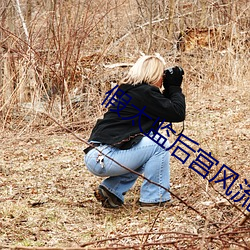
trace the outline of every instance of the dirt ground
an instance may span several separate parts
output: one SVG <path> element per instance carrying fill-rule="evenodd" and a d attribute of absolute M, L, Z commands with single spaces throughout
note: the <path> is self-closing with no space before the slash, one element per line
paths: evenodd
<path fill-rule="evenodd" d="M 149 249 L 250 249 L 250 218 L 240 227 L 240 222 L 244 217 L 243 212 L 247 213 L 246 208 L 250 201 L 242 209 L 242 205 L 246 197 L 241 201 L 237 202 L 229 201 L 232 195 L 226 196 L 222 182 L 216 183 L 206 181 L 188 166 L 197 157 L 198 153 L 192 153 L 189 160 L 184 165 L 172 155 L 171 160 L 171 191 L 189 205 L 189 207 L 174 196 L 172 206 L 151 211 L 141 211 L 137 203 L 141 178 L 127 195 L 124 208 L 116 210 L 103 209 L 96 201 L 93 194 L 93 190 L 100 182 L 101 178 L 94 176 L 88 172 L 84 165 L 82 150 L 86 145 L 69 133 L 62 132 L 54 133 L 49 129 L 42 129 L 37 131 L 27 132 L 6 130 L 1 133 L 0 153 L 0 249 L 6 249 L 10 246 L 37 247 L 84 247 L 84 249 L 116 249 L 120 248 Z M 219 164 L 211 169 L 208 179 L 212 178 L 224 163 L 240 175 L 233 188 L 233 194 L 240 190 L 240 182 L 247 191 L 244 181 L 246 179 L 250 185 L 249 146 L 249 130 L 250 126 L 249 105 L 249 89 L 247 85 L 240 86 L 222 86 L 202 94 L 197 91 L 187 90 L 187 116 L 184 134 L 200 144 L 196 149 L 201 148 L 207 152 L 211 152 L 214 158 L 218 160 Z M 90 132 L 77 132 L 83 139 L 87 139 Z M 180 130 L 180 123 L 174 127 Z M 227 181 L 227 188 L 231 182 Z"/>

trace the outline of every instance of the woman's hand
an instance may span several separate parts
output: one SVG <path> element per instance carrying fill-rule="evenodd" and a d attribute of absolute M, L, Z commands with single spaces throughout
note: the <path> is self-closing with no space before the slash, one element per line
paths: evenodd
<path fill-rule="evenodd" d="M 163 85 L 166 90 L 169 86 L 176 86 L 180 87 L 183 79 L 184 71 L 181 67 L 175 66 L 175 67 L 164 70 L 163 79 Z"/>

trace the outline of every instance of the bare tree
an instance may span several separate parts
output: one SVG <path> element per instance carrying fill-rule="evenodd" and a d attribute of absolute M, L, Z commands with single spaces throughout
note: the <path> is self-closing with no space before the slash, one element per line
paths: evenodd
<path fill-rule="evenodd" d="M 174 0 L 170 0 L 169 3 L 169 15 L 168 30 L 168 38 L 171 42 L 173 38 L 174 28 L 174 22 L 175 6 L 175 2 Z"/>
<path fill-rule="evenodd" d="M 3 27 L 0 31 L 0 39 L 2 42 L 0 50 L 1 51 L 0 70 L 0 87 L 2 95 L 1 102 L 1 106 L 0 110 L 5 114 L 8 110 L 8 106 L 11 101 L 11 96 L 13 92 L 14 86 L 13 81 L 14 75 L 13 68 L 15 63 L 13 59 L 13 54 L 11 50 L 11 44 L 12 42 L 8 34 L 3 31 L 3 29 L 7 29 L 11 32 L 15 32 L 15 28 L 13 22 L 14 14 L 14 10 L 12 6 L 10 1 L 0 0 L 1 22 L 1 27 Z"/>
<path fill-rule="evenodd" d="M 148 0 L 148 4 L 149 20 L 149 37 L 148 50 L 148 54 L 150 54 L 152 46 L 153 36 L 153 29 L 152 25 L 153 17 L 153 0 Z"/>
<path fill-rule="evenodd" d="M 28 29 L 19 0 L 13 0 L 13 4 L 20 19 L 24 33 L 25 41 L 26 39 L 27 49 L 26 53 L 27 59 L 23 58 L 23 62 L 20 66 L 21 81 L 19 83 L 18 93 L 19 93 L 18 97 L 19 97 L 21 103 L 24 102 L 30 101 L 34 104 L 37 94 L 37 87 L 35 65 L 34 52 L 31 47 L 31 43 L 30 36 Z M 30 6 L 30 1 L 28 1 L 28 8 L 32 8 Z"/>

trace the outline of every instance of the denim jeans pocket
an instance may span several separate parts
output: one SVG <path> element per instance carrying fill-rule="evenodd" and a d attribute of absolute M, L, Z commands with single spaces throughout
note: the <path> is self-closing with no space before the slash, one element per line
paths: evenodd
<path fill-rule="evenodd" d="M 112 150 L 112 148 L 106 145 L 103 145 L 96 148 L 99 150 L 94 149 L 89 152 L 84 158 L 85 164 L 89 171 L 95 175 L 100 176 L 106 176 L 105 159 L 104 155 L 108 155 Z"/>

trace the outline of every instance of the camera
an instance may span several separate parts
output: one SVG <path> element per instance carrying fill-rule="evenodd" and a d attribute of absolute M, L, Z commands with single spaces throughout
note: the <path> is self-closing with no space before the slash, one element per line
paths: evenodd
<path fill-rule="evenodd" d="M 168 73 L 173 74 L 174 70 L 172 69 L 175 67 L 171 67 L 164 70 L 164 75 L 166 75 Z"/>
<path fill-rule="evenodd" d="M 177 67 L 177 69 L 181 75 L 184 75 L 184 71 L 181 67 L 177 66 L 173 66 L 175 67 L 172 67 L 165 69 L 163 75 L 166 76 L 168 74 L 173 75 L 174 73 L 174 71 Z"/>
<path fill-rule="evenodd" d="M 175 67 L 168 68 L 164 70 L 163 75 L 163 84 L 165 88 L 170 85 L 180 86 L 181 85 L 184 73 L 184 71 L 181 67 L 177 66 L 173 66 Z"/>

